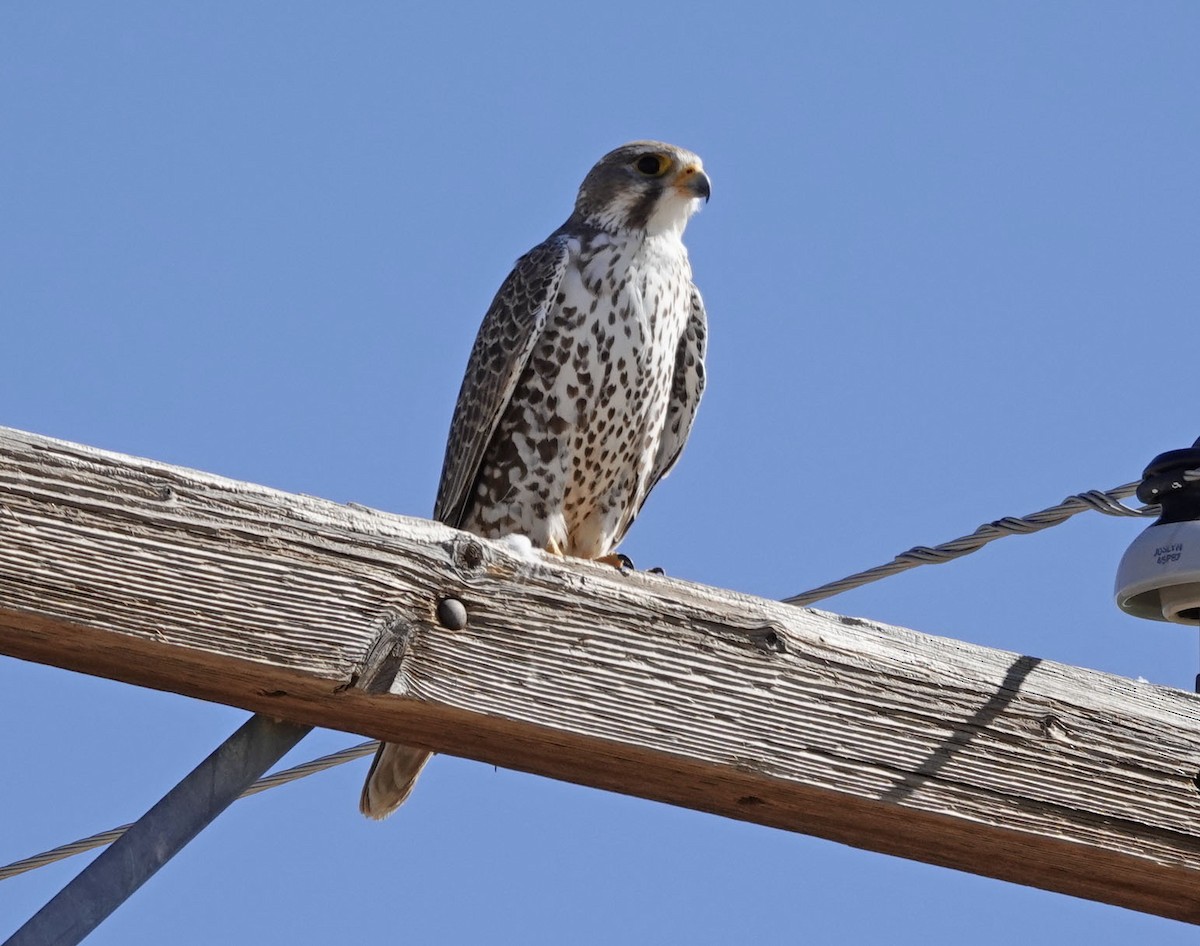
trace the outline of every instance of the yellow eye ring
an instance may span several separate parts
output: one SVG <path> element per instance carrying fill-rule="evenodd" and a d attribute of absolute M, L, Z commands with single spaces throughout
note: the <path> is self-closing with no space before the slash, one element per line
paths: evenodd
<path fill-rule="evenodd" d="M 648 177 L 661 177 L 671 166 L 671 159 L 660 153 L 649 153 L 638 157 L 633 164 L 634 168 L 641 174 Z"/>

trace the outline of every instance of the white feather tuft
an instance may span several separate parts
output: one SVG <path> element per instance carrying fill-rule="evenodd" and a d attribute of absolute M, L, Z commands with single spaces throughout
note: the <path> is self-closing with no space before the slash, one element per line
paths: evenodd
<path fill-rule="evenodd" d="M 499 544 L 515 556 L 527 562 L 536 562 L 537 558 L 532 541 L 525 535 L 513 533 L 504 536 L 498 540 Z"/>

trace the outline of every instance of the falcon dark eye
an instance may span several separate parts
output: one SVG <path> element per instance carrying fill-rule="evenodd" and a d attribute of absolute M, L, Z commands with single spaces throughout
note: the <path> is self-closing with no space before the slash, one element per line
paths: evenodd
<path fill-rule="evenodd" d="M 661 154 L 646 154 L 636 160 L 634 167 L 642 174 L 651 177 L 658 177 L 664 174 L 670 166 L 670 159 Z"/>

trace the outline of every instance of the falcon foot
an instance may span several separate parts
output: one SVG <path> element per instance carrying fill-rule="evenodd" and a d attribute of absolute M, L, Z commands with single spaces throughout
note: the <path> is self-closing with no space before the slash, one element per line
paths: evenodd
<path fill-rule="evenodd" d="M 627 574 L 637 570 L 631 559 L 622 553 L 611 553 L 596 559 L 596 561 L 616 567 L 622 574 Z M 662 575 L 666 575 L 665 571 L 662 567 L 656 566 L 647 570 L 647 574 Z"/>
<path fill-rule="evenodd" d="M 634 562 L 627 556 L 622 553 L 612 553 L 598 558 L 595 561 L 617 568 L 622 574 L 626 574 L 635 570 Z"/>

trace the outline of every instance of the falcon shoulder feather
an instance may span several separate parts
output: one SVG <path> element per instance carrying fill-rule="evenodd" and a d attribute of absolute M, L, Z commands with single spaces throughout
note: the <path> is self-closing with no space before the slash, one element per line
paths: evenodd
<path fill-rule="evenodd" d="M 569 253 L 567 236 L 555 235 L 520 258 L 500 288 L 484 318 L 471 353 L 452 419 L 433 518 L 458 528 L 468 508 L 485 453 L 546 322 L 567 265 Z"/>
<path fill-rule="evenodd" d="M 642 504 L 659 481 L 667 476 L 677 461 L 690 434 L 706 382 L 705 365 L 704 361 L 707 347 L 707 317 L 702 297 L 693 284 L 691 289 L 689 318 L 677 347 L 670 399 L 654 467 L 643 495 Z"/>

